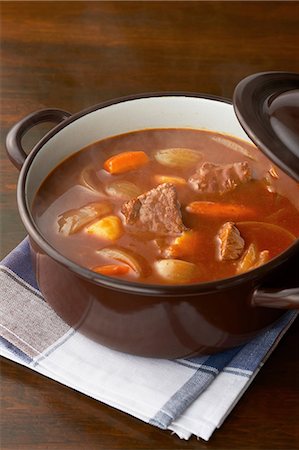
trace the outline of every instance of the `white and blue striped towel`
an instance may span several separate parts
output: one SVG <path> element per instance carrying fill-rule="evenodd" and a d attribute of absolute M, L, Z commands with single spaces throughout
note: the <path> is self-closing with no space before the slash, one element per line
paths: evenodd
<path fill-rule="evenodd" d="M 0 273 L 1 298 L 0 325 L 1 334 L 0 349 L 1 355 L 59 382 L 157 427 L 174 431 L 179 437 L 187 439 L 192 435 L 208 440 L 216 428 L 220 427 L 224 420 L 245 391 L 283 335 L 296 317 L 296 313 L 288 312 L 270 329 L 247 344 L 215 355 L 175 360 L 166 360 L 138 357 L 113 351 L 90 340 L 80 333 L 80 329 L 70 328 L 56 315 L 43 299 L 36 284 L 30 261 L 28 240 L 26 238 L 15 250 L 2 261 Z"/>

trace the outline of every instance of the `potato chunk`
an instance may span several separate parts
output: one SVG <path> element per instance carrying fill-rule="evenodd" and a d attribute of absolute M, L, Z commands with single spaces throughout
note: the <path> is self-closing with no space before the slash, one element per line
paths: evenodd
<path fill-rule="evenodd" d="M 198 266 L 192 263 L 185 261 L 177 259 L 163 259 L 155 262 L 155 267 L 158 274 L 164 279 L 172 283 L 186 283 L 191 282 L 196 279 L 199 274 L 199 270 Z"/>
<path fill-rule="evenodd" d="M 167 248 L 164 253 L 166 257 L 175 258 L 180 258 L 184 257 L 193 256 L 199 252 L 204 243 L 203 235 L 197 231 L 193 230 L 189 230 L 184 232 L 174 240 L 172 244 Z"/>
<path fill-rule="evenodd" d="M 90 234 L 95 235 L 100 238 L 113 241 L 118 239 L 122 236 L 124 231 L 123 228 L 122 223 L 118 216 L 110 215 L 99 220 L 92 224 L 87 227 L 87 233 Z"/>

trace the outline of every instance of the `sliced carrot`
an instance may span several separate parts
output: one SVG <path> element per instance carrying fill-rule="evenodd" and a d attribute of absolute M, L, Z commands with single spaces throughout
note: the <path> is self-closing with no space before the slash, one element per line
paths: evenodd
<path fill-rule="evenodd" d="M 202 201 L 196 201 L 191 203 L 186 207 L 187 211 L 196 214 L 203 215 L 213 217 L 225 218 L 236 219 L 243 217 L 250 217 L 254 216 L 255 212 L 253 209 L 247 206 L 240 204 L 220 203 L 216 202 Z"/>
<path fill-rule="evenodd" d="M 128 266 L 111 264 L 110 265 L 98 266 L 94 267 L 92 270 L 97 273 L 104 275 L 112 276 L 115 275 L 123 275 L 129 272 L 129 268 Z"/>
<path fill-rule="evenodd" d="M 130 151 L 126 152 L 120 153 L 111 157 L 105 161 L 103 166 L 105 170 L 112 174 L 117 174 L 124 173 L 129 171 L 134 170 L 148 163 L 149 159 L 147 155 L 142 151 Z"/>

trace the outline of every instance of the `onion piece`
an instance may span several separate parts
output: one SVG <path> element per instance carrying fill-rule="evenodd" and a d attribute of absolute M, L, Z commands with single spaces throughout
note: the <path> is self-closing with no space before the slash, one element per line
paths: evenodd
<path fill-rule="evenodd" d="M 103 192 L 103 187 L 101 182 L 96 173 L 96 171 L 90 168 L 84 168 L 80 175 L 80 184 L 81 184 L 89 189 L 93 191 L 99 192 Z"/>
<path fill-rule="evenodd" d="M 273 178 L 278 179 L 279 179 L 279 176 L 275 167 L 273 166 L 271 166 L 268 172 L 269 172 L 269 173 Z"/>
<path fill-rule="evenodd" d="M 122 263 L 126 264 L 132 268 L 134 272 L 135 272 L 140 276 L 144 277 L 148 276 L 151 272 L 151 268 L 145 259 L 140 255 L 132 251 L 120 246 L 114 247 L 106 247 L 97 251 L 97 254 L 103 257 L 113 260 L 119 261 Z"/>
<path fill-rule="evenodd" d="M 243 255 L 237 266 L 237 271 L 236 269 L 237 274 L 240 274 L 256 268 L 264 264 L 270 259 L 269 252 L 268 250 L 264 250 L 261 252 L 258 251 L 256 245 L 253 243 L 251 243 Z"/>
<path fill-rule="evenodd" d="M 110 203 L 102 201 L 104 202 L 97 202 L 91 203 L 80 208 L 69 210 L 59 215 L 57 223 L 59 228 L 59 232 L 67 236 L 78 232 L 85 226 L 94 220 L 98 218 L 107 214 L 111 213 L 113 208 Z"/>
<path fill-rule="evenodd" d="M 118 180 L 113 182 L 105 187 L 105 191 L 109 196 L 118 198 L 119 199 L 126 201 L 135 198 L 141 194 L 142 194 L 142 190 L 136 185 L 133 183 L 129 181 L 123 180 Z"/>
<path fill-rule="evenodd" d="M 202 157 L 202 153 L 197 150 L 186 148 L 167 148 L 165 149 L 161 149 L 156 152 L 154 156 L 157 162 L 165 166 L 172 167 L 186 168 L 194 166 Z"/>
<path fill-rule="evenodd" d="M 257 161 L 257 159 L 251 155 L 251 154 L 246 148 L 235 142 L 234 141 L 222 136 L 212 136 L 211 138 L 212 140 L 221 144 L 232 150 L 242 154 L 252 160 Z"/>
<path fill-rule="evenodd" d="M 255 251 L 256 257 L 254 264 L 258 261 L 260 251 L 267 249 L 269 255 L 269 259 L 274 257 L 287 249 L 297 238 L 288 230 L 276 224 L 266 222 L 250 221 L 242 221 L 235 223 L 240 232 L 246 244 L 254 243 L 256 247 Z M 254 253 L 254 248 L 250 250 Z"/>

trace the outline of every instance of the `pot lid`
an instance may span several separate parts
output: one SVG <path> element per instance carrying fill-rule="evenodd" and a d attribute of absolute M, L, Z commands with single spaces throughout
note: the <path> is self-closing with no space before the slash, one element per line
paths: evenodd
<path fill-rule="evenodd" d="M 298 182 L 299 180 L 299 74 L 295 73 L 281 72 L 264 72 L 249 76 L 242 80 L 236 87 L 234 92 L 233 101 L 235 112 L 244 130 L 260 150 L 265 154 L 278 166 Z"/>

